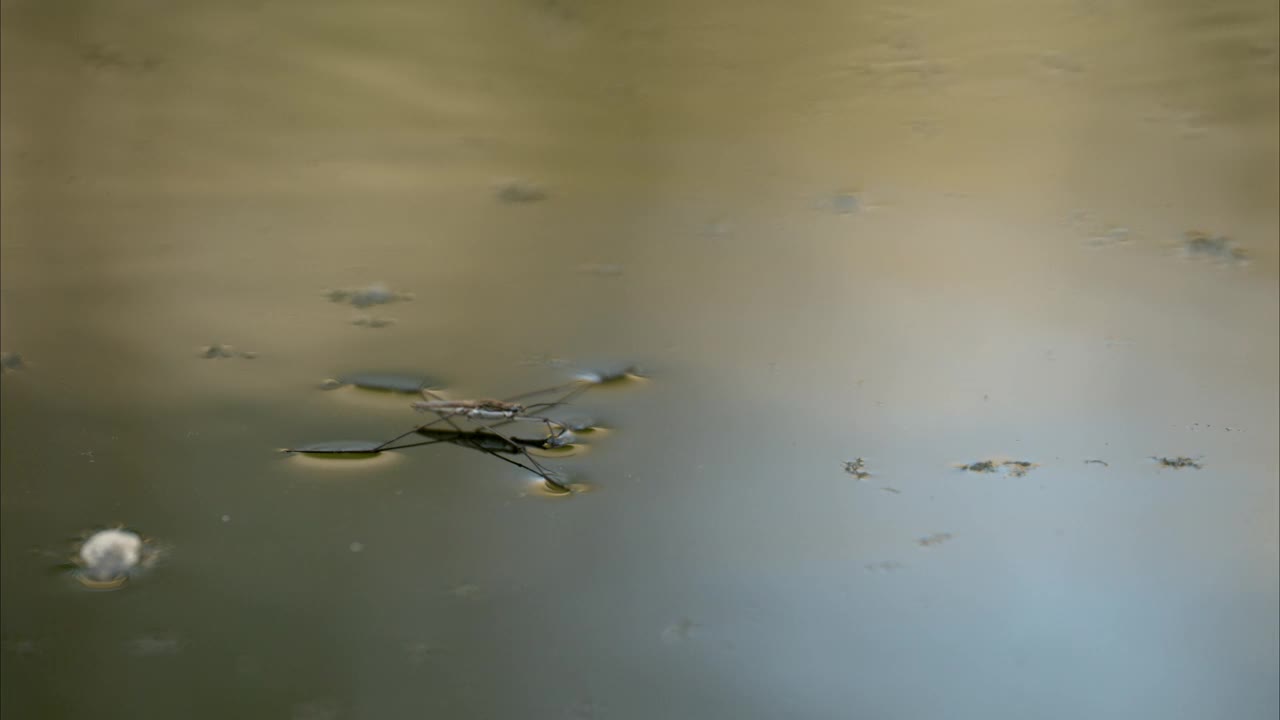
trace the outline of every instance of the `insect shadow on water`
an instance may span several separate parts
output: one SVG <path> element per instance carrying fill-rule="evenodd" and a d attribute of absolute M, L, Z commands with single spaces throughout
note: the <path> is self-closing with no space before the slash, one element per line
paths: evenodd
<path fill-rule="evenodd" d="M 369 457 L 388 451 L 448 443 L 478 451 L 533 473 L 543 479 L 551 490 L 561 494 L 571 493 L 572 489 L 557 478 L 530 454 L 529 449 L 552 450 L 571 446 L 577 438 L 574 431 L 578 424 L 552 419 L 545 414 L 593 386 L 616 382 L 638 374 L 632 366 L 616 372 L 585 374 L 570 382 L 544 389 L 524 393 L 501 400 L 446 399 L 427 387 L 419 388 L 423 399 L 412 403 L 414 410 L 435 415 L 436 419 L 380 443 L 365 441 L 323 443 L 290 449 L 284 452 L 312 455 L 332 455 L 346 457 Z M 533 438 L 521 437 L 498 430 L 520 423 L 542 425 L 543 435 Z M 555 395 L 548 401 L 528 403 L 526 399 Z M 413 435 L 423 436 L 426 440 L 402 442 Z M 469 421 L 471 426 L 460 425 L 454 419 Z M 521 456 L 523 461 L 512 458 L 508 456 Z"/>
<path fill-rule="evenodd" d="M 322 390 L 331 390 L 351 386 L 366 390 L 382 392 L 410 394 L 418 394 L 424 389 L 438 388 L 441 384 L 435 378 L 409 373 L 384 372 L 366 372 L 346 375 L 336 378 L 324 379 L 319 386 Z"/>
<path fill-rule="evenodd" d="M 4 352 L 6 353 L 0 353 L 0 372 L 8 372 L 21 370 L 27 367 L 26 363 L 20 354 Z"/>

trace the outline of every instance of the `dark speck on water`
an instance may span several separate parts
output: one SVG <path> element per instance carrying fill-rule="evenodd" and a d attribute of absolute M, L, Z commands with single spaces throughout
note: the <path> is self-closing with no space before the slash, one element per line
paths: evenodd
<path fill-rule="evenodd" d="M 222 359 L 238 357 L 245 359 L 254 359 L 258 357 L 258 353 L 249 351 L 236 351 L 232 345 L 213 344 L 205 347 L 201 350 L 200 357 L 204 359 Z"/>
<path fill-rule="evenodd" d="M 1034 467 L 1033 463 L 1026 461 L 1007 461 L 1002 465 L 1012 477 L 1023 477 L 1030 469 Z"/>
<path fill-rule="evenodd" d="M 395 323 L 395 319 L 366 316 L 360 316 L 351 321 L 352 325 L 360 326 L 375 329 L 387 327 Z"/>
<path fill-rule="evenodd" d="M 499 186 L 496 192 L 496 198 L 503 203 L 512 204 L 525 204 L 538 202 L 547 199 L 548 195 L 541 187 L 520 181 L 510 181 Z"/>
<path fill-rule="evenodd" d="M 1009 460 L 1005 461 L 991 460 L 986 460 L 965 465 L 959 466 L 963 471 L 979 473 L 994 473 L 1002 469 L 1009 477 L 1023 477 L 1037 465 L 1029 461 Z"/>
<path fill-rule="evenodd" d="M 1161 467 L 1177 469 L 1188 468 L 1199 470 L 1203 467 L 1198 460 L 1184 456 L 1178 456 L 1176 457 L 1159 457 L 1153 458 L 1159 463 Z"/>
<path fill-rule="evenodd" d="M 328 290 L 323 294 L 333 303 L 346 303 L 358 308 L 363 308 L 400 301 L 406 301 L 414 299 L 411 293 L 393 291 L 383 283 L 375 283 L 363 288 L 348 288 Z"/>
<path fill-rule="evenodd" d="M 849 193 L 839 193 L 832 196 L 830 203 L 831 209 L 838 214 L 852 214 L 858 211 L 860 204 L 859 198 L 855 194 Z"/>
<path fill-rule="evenodd" d="M 865 460 L 860 457 L 852 461 L 847 461 L 843 463 L 844 471 L 858 480 L 863 481 L 871 477 L 871 473 L 865 468 Z"/>
<path fill-rule="evenodd" d="M 948 533 L 935 533 L 917 540 L 917 546 L 928 548 L 940 545 L 952 539 L 952 534 Z"/>
<path fill-rule="evenodd" d="M 20 370 L 26 367 L 23 359 L 21 355 L 16 353 L 2 353 L 0 356 L 0 370 L 7 372 Z"/>
<path fill-rule="evenodd" d="M 1185 253 L 1190 257 L 1209 258 L 1215 259 L 1221 262 L 1232 262 L 1239 263 L 1247 260 L 1247 254 L 1242 250 L 1236 247 L 1234 241 L 1225 236 L 1210 234 L 1198 231 L 1192 231 L 1185 233 L 1182 245 Z"/>

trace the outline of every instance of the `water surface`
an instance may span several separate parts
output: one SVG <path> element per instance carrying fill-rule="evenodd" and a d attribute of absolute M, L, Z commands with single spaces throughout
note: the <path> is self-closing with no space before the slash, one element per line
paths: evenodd
<path fill-rule="evenodd" d="M 16 717 L 557 718 L 1266 718 L 1277 714 L 1278 363 L 1277 11 L 1273 3 L 800 3 L 367 2 L 340 8 L 293 2 L 9 2 L 2 6 L 0 336 L 6 353 L 1 420 L 3 715 Z M 569 409 L 608 426 L 581 457 L 545 459 L 593 491 L 550 498 L 522 471 L 461 447 L 435 446 L 353 461 L 290 457 L 277 450 L 318 442 L 385 439 L 414 426 L 409 395 L 320 386 L 358 373 L 413 372 L 439 379 L 455 397 L 503 397 L 630 361 L 645 367 L 648 381 L 591 390 Z M 78 534 L 119 522 L 156 540 L 160 561 L 116 592 L 89 592 L 63 570 Z M 1034 463 L 1024 475 L 958 470 L 988 459 Z M 1203 467 L 1170 469 L 1153 458 L 1182 456 Z M 866 478 L 844 472 L 859 457 Z"/>

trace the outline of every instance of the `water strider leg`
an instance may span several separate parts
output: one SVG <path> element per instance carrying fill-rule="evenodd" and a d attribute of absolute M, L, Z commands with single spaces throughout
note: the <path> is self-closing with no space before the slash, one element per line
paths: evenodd
<path fill-rule="evenodd" d="M 541 471 L 535 470 L 517 461 L 503 457 L 490 450 L 480 448 L 481 451 L 487 453 L 500 460 L 514 465 L 537 475 L 549 484 L 561 491 L 567 493 L 572 491 L 569 488 L 552 478 L 548 472 L 529 456 L 527 452 L 523 453 L 528 460 L 542 470 Z"/>
<path fill-rule="evenodd" d="M 518 448 L 520 452 L 538 470 L 533 470 L 518 462 L 504 457 L 495 451 L 473 445 L 472 447 L 496 458 L 535 473 L 551 484 L 567 492 L 568 489 L 550 477 L 550 473 L 528 454 L 526 450 L 508 437 L 487 426 L 485 429 L 502 439 L 513 448 Z M 466 434 L 448 415 L 442 415 L 441 419 L 461 435 Z"/>
<path fill-rule="evenodd" d="M 448 421 L 451 426 L 457 431 L 461 433 L 461 429 L 448 418 L 448 416 L 437 413 L 438 417 L 437 420 L 418 426 L 395 437 L 383 443 L 374 449 L 380 451 L 388 448 L 387 446 L 403 438 L 418 432 L 420 430 L 426 429 L 443 422 Z"/>
<path fill-rule="evenodd" d="M 500 438 L 513 447 L 517 448 L 527 461 L 537 468 L 534 472 L 547 482 L 556 488 L 565 492 L 570 492 L 569 488 L 558 482 L 552 477 L 550 472 L 533 458 L 524 447 L 517 443 L 511 438 L 499 432 L 495 428 L 502 423 L 481 427 L 479 431 L 488 432 Z M 501 456 L 488 449 L 477 448 L 507 462 L 523 467 L 528 471 L 529 468 L 517 462 Z"/>
<path fill-rule="evenodd" d="M 456 439 L 448 438 L 436 438 L 434 439 L 388 447 L 384 447 L 380 446 L 380 451 L 389 451 L 431 445 L 448 442 L 454 442 Z M 387 442 L 394 442 L 394 439 Z"/>
<path fill-rule="evenodd" d="M 581 392 L 592 384 L 582 380 L 575 380 L 570 382 L 544 389 L 522 393 L 517 395 L 506 398 L 504 402 L 512 402 L 519 399 L 552 393 L 568 389 L 569 393 L 553 404 L 558 404 L 564 402 L 570 397 Z M 548 403 L 540 403 L 537 405 L 544 405 Z"/>

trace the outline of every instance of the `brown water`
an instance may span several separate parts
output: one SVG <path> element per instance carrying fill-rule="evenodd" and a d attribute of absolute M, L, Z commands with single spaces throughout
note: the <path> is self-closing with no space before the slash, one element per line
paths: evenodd
<path fill-rule="evenodd" d="M 1277 11 L 1274 3 L 792 3 L 378 2 L 60 3 L 9 0 L 2 4 L 0 341 L 24 363 L 2 376 L 2 712 L 5 718 L 1265 718 L 1277 715 L 1280 269 Z M 562 381 L 581 369 L 638 361 L 649 381 L 595 389 L 574 402 L 612 427 L 581 457 L 545 460 L 593 490 L 561 499 L 541 495 L 527 473 L 458 447 L 419 448 L 365 462 L 284 457 L 277 449 L 326 440 L 388 438 L 416 422 L 406 396 L 316 388 L 321 379 L 364 370 L 409 370 L 443 378 L 454 397 L 502 396 Z M 116 592 L 89 592 L 59 568 L 79 533 L 120 522 L 155 540 L 160 562 Z M 414 299 L 360 309 L 326 300 L 325 291 L 381 283 Z M 1036 462 L 1024 477 L 955 469 L 990 457 Z M 545 195 L 507 203 L 499 189 L 514 181 Z M 201 358 L 209 344 L 228 344 L 257 357 Z M 1203 468 L 1163 469 L 1152 457 L 1197 457 Z M 1184 246 L 1189 230 L 1231 238 L 1218 244 Z M 860 482 L 841 468 L 860 456 L 871 476 Z"/>

